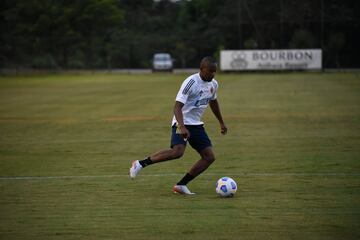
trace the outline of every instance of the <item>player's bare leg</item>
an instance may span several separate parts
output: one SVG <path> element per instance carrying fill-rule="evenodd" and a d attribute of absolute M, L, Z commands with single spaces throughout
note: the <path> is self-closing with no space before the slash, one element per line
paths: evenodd
<path fill-rule="evenodd" d="M 142 168 L 143 168 L 154 163 L 156 163 L 171 160 L 179 158 L 183 156 L 186 146 L 182 144 L 179 144 L 172 147 L 174 148 L 166 150 L 162 150 L 153 154 L 149 157 L 143 160 L 136 160 L 132 162 L 132 165 L 129 171 L 130 178 L 134 179 Z"/>
<path fill-rule="evenodd" d="M 189 172 L 190 175 L 194 177 L 198 176 L 199 175 L 204 171 L 215 161 L 215 157 L 212 147 L 207 147 L 200 153 L 201 159 L 196 162 L 192 167 Z"/>
<path fill-rule="evenodd" d="M 215 161 L 215 156 L 212 147 L 208 147 L 203 150 L 200 152 L 201 159 L 195 163 L 187 174 L 174 186 L 173 190 L 175 193 L 188 194 L 186 195 L 194 194 L 188 189 L 186 185 L 192 180 L 199 175 L 204 171 Z"/>
<path fill-rule="evenodd" d="M 178 145 L 173 146 L 173 148 L 165 150 L 162 150 L 151 155 L 150 158 L 153 163 L 155 163 L 170 160 L 181 158 L 183 156 L 186 146 L 182 144 L 178 144 Z"/>

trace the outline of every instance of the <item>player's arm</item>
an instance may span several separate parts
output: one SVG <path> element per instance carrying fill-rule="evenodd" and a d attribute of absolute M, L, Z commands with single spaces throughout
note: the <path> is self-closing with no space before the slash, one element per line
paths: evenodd
<path fill-rule="evenodd" d="M 174 110 L 174 114 L 177 121 L 177 125 L 179 134 L 185 139 L 186 139 L 191 136 L 190 135 L 189 131 L 186 128 L 184 124 L 182 109 L 184 105 L 184 103 L 177 101 L 175 103 Z"/>
<path fill-rule="evenodd" d="M 227 128 L 223 120 L 219 105 L 217 99 L 213 99 L 215 100 L 211 100 L 209 104 L 212 111 L 218 120 L 220 124 L 221 130 L 221 132 L 224 136 L 227 132 Z"/>

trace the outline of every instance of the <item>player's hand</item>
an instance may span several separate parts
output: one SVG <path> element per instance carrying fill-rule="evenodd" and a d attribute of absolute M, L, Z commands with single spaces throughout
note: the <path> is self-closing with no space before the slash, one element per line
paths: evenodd
<path fill-rule="evenodd" d="M 222 135 L 226 135 L 228 130 L 225 124 L 223 122 L 221 125 L 221 133 Z"/>
<path fill-rule="evenodd" d="M 178 126 L 177 131 L 178 135 L 179 133 L 185 141 L 190 137 L 190 133 L 185 126 L 181 125 L 182 126 Z"/>

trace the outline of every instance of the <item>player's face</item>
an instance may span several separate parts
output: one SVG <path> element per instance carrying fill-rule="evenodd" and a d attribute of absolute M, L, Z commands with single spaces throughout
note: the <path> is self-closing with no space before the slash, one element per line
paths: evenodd
<path fill-rule="evenodd" d="M 201 78 L 206 81 L 211 82 L 214 77 L 217 70 L 217 65 L 208 65 L 200 69 Z"/>

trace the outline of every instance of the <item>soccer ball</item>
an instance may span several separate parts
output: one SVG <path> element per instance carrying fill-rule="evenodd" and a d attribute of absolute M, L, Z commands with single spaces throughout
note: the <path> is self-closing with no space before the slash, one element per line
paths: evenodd
<path fill-rule="evenodd" d="M 237 185 L 235 181 L 232 178 L 228 177 L 223 177 L 219 179 L 216 184 L 216 192 L 222 197 L 233 197 L 237 190 Z"/>

